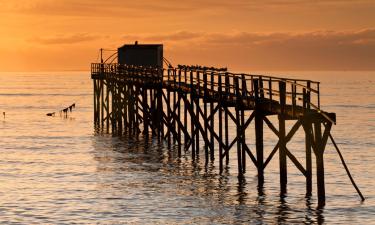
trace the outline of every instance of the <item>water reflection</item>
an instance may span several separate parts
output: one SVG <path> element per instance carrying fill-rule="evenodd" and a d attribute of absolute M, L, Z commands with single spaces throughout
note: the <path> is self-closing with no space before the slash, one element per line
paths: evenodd
<path fill-rule="evenodd" d="M 305 204 L 297 204 L 291 205 L 288 201 L 288 196 L 277 196 L 274 187 L 258 187 L 257 176 L 248 176 L 243 179 L 238 179 L 236 174 L 231 174 L 229 167 L 225 167 L 222 175 L 218 174 L 218 168 L 213 161 L 206 165 L 198 159 L 194 161 L 190 159 L 190 151 L 183 152 L 180 158 L 177 154 L 177 146 L 167 147 L 167 144 L 159 143 L 153 138 L 146 139 L 141 136 L 137 138 L 131 136 L 123 137 L 112 137 L 111 135 L 99 134 L 93 138 L 93 156 L 97 164 L 98 187 L 104 192 L 114 195 L 106 201 L 121 200 L 116 203 L 126 208 L 128 213 L 134 213 L 147 221 L 158 222 L 230 223 L 277 223 L 282 224 L 293 223 L 324 223 L 323 210 L 315 210 L 310 197 L 305 197 Z"/>

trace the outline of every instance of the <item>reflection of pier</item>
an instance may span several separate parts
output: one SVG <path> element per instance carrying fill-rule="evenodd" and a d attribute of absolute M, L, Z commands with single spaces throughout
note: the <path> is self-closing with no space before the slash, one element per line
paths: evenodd
<path fill-rule="evenodd" d="M 222 69 L 200 67 L 180 66 L 176 68 L 147 67 L 108 63 L 94 63 L 91 67 L 91 73 L 94 84 L 94 118 L 96 125 L 117 135 L 127 133 L 138 135 L 142 130 L 146 138 L 151 134 L 160 141 L 166 140 L 169 145 L 173 143 L 177 144 L 179 157 L 182 150 L 190 150 L 193 160 L 200 154 L 200 150 L 204 151 L 205 162 L 213 161 L 217 154 L 220 173 L 222 173 L 224 165 L 229 163 L 229 151 L 234 150 L 237 154 L 238 175 L 241 179 L 246 171 L 247 158 L 257 167 L 259 187 L 263 186 L 264 176 L 264 170 L 278 151 L 279 161 L 281 194 L 286 192 L 287 178 L 287 158 L 291 161 L 306 178 L 307 195 L 312 192 L 312 151 L 316 159 L 317 186 L 319 205 L 324 205 L 325 201 L 324 172 L 324 164 L 323 155 L 332 125 L 335 121 L 335 114 L 321 111 L 320 106 L 319 83 L 309 80 L 291 79 L 259 75 L 239 74 L 230 73 Z M 305 145 L 306 151 L 305 165 L 302 165 L 288 148 L 287 144 L 299 129 L 303 129 L 305 133 Z M 263 130 L 265 125 L 278 137 L 278 141 L 269 155 L 265 157 L 263 146 Z M 255 126 L 255 152 L 246 143 L 246 130 L 252 122 Z M 286 131 L 285 120 L 294 120 L 295 122 L 290 131 Z M 268 119 L 272 115 L 276 115 L 279 123 L 275 125 Z M 229 132 L 236 132 L 234 140 L 229 140 Z M 229 123 L 235 126 L 236 130 L 229 130 Z M 251 111 L 250 116 L 245 117 L 245 111 Z"/>

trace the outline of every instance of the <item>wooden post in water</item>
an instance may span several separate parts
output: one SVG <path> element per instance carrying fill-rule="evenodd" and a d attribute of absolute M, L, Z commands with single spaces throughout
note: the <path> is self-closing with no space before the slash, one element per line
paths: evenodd
<path fill-rule="evenodd" d="M 177 95 L 176 91 L 177 83 L 177 79 L 176 74 L 177 76 L 176 69 L 173 69 L 173 85 L 174 89 L 173 94 L 173 101 L 172 112 L 172 126 L 173 134 L 175 133 L 176 129 L 176 120 L 174 116 L 173 116 L 175 113 L 175 109 L 177 106 Z M 177 137 L 174 135 L 172 135 L 173 139 L 173 140 L 174 145 L 177 141 Z"/>
<path fill-rule="evenodd" d="M 168 131 L 167 136 L 168 148 L 172 147 L 171 146 L 171 125 L 172 127 L 171 120 L 171 100 L 170 102 L 171 97 L 170 92 L 171 94 L 170 88 L 167 88 L 167 102 L 166 104 L 168 105 L 167 110 L 167 119 L 166 117 L 167 123 L 167 129 Z M 168 69 L 168 82 L 171 82 L 171 69 Z"/>
<path fill-rule="evenodd" d="M 147 89 L 145 88 L 143 88 L 142 91 L 142 96 L 143 114 L 143 134 L 145 135 L 146 141 L 149 137 L 149 122 L 147 109 L 148 103 Z"/>
<path fill-rule="evenodd" d="M 318 202 L 318 206 L 324 206 L 325 204 L 325 196 L 324 175 L 324 167 L 323 150 L 321 144 L 322 144 L 321 129 L 321 125 L 320 121 L 316 121 L 318 122 L 314 122 L 315 142 L 316 150 L 315 148 L 316 164 L 317 175 L 316 173 L 317 179 L 317 184 Z"/>
<path fill-rule="evenodd" d="M 223 138 L 223 128 L 222 121 L 223 123 L 222 110 L 223 112 L 222 103 L 223 100 L 222 95 L 222 83 L 221 74 L 219 74 L 218 79 L 218 83 L 219 103 L 218 101 L 219 107 L 219 122 L 218 120 L 219 126 L 219 173 L 222 174 L 223 170 L 223 144 L 222 146 Z"/>
<path fill-rule="evenodd" d="M 203 107 L 204 113 L 204 120 L 208 119 L 207 118 L 207 106 L 208 96 L 207 79 L 207 73 L 205 70 L 203 75 L 204 91 L 204 101 L 203 99 L 204 105 L 204 109 Z M 207 142 L 204 147 L 205 153 L 205 165 L 209 164 L 208 163 L 209 157 L 209 153 L 208 149 L 209 147 Z M 206 126 L 204 126 L 206 135 L 208 132 L 208 127 Z M 212 100 L 211 103 L 209 104 L 212 104 Z"/>
<path fill-rule="evenodd" d="M 97 79 L 93 79 L 93 87 L 94 93 L 93 97 L 94 113 L 94 125 L 97 126 L 98 124 L 98 118 L 97 103 L 98 105 L 97 100 L 97 94 L 98 96 L 97 89 Z"/>
<path fill-rule="evenodd" d="M 263 161 L 264 163 L 263 154 L 264 150 L 263 143 L 263 114 L 259 106 L 260 97 L 259 86 L 259 80 L 254 78 L 253 82 L 254 86 L 255 108 L 255 133 L 256 151 L 257 161 L 258 183 L 258 188 L 259 188 L 263 187 L 264 181 L 264 168 Z"/>
<path fill-rule="evenodd" d="M 321 207 L 325 205 L 325 188 L 324 167 L 324 153 L 327 141 L 330 134 L 330 130 L 332 125 L 332 123 L 328 121 L 324 123 L 323 124 L 325 129 L 323 135 L 321 129 L 322 121 L 316 120 L 318 121 L 314 121 L 315 141 L 315 148 L 314 150 L 316 158 L 316 169 L 317 181 L 318 203 L 318 207 Z"/>
<path fill-rule="evenodd" d="M 179 68 L 178 73 L 178 103 L 177 115 L 178 125 L 178 157 L 181 157 L 181 125 L 180 127 L 181 121 L 181 102 L 180 102 L 182 94 L 181 85 L 181 71 Z M 162 89 L 162 84 L 161 87 Z M 160 119 L 162 119 L 161 117 Z"/>
<path fill-rule="evenodd" d="M 129 116 L 128 112 L 129 104 L 129 99 L 127 93 L 128 89 L 128 85 L 127 87 L 126 83 L 121 91 L 123 92 L 124 96 L 124 129 L 125 133 L 126 133 L 129 126 Z M 112 94 L 112 99 L 113 97 L 113 92 Z M 112 116 L 113 118 L 113 115 Z"/>
<path fill-rule="evenodd" d="M 195 92 L 193 76 L 193 71 L 190 71 L 190 87 L 191 91 L 190 96 L 190 109 L 192 109 L 188 112 L 190 112 L 191 132 L 191 140 L 190 138 L 191 144 L 191 149 L 192 159 L 195 160 L 195 140 L 194 135 L 195 129 L 193 117 L 195 116 L 193 115 L 194 109 L 194 102 Z"/>
<path fill-rule="evenodd" d="M 214 105 L 214 101 L 211 101 L 210 103 L 211 121 L 210 125 L 211 123 L 212 130 L 210 138 L 210 146 L 211 144 L 210 151 L 210 160 L 213 161 L 214 161 L 214 151 L 215 141 L 214 136 L 215 126 L 215 122 Z M 215 79 L 214 74 L 215 73 L 211 72 L 211 90 L 215 90 Z"/>
<path fill-rule="evenodd" d="M 305 118 L 303 122 L 303 126 L 305 131 L 305 138 L 306 158 L 306 196 L 310 196 L 312 192 L 312 160 L 311 156 L 312 152 L 311 153 L 312 143 L 312 127 L 310 118 L 306 118 L 306 115 Z M 310 110 L 310 82 L 307 82 L 307 91 L 305 87 L 303 90 L 303 101 L 305 112 L 305 116 Z"/>
<path fill-rule="evenodd" d="M 185 104 L 184 109 L 184 127 L 186 131 L 188 129 L 188 125 L 187 118 L 188 110 L 186 106 Z M 185 67 L 184 72 L 184 87 L 188 86 L 187 85 L 187 70 Z M 185 133 L 184 136 L 184 140 L 185 150 L 186 150 L 188 139 L 187 133 Z M 186 91 L 183 95 L 184 98 L 187 98 L 187 94 Z"/>
<path fill-rule="evenodd" d="M 116 106 L 115 102 L 116 96 L 115 89 L 116 91 L 115 86 L 115 82 L 113 82 L 111 86 L 112 99 L 111 100 L 112 115 L 111 120 L 111 126 L 112 134 L 114 134 L 116 129 L 116 115 L 115 117 L 116 110 Z"/>
<path fill-rule="evenodd" d="M 237 144 L 237 151 L 238 171 L 238 176 L 239 178 L 243 178 L 242 155 L 242 147 L 241 149 L 242 144 L 241 141 L 242 143 L 241 122 L 240 116 L 241 104 L 240 99 L 241 97 L 239 85 L 239 81 L 238 77 L 235 77 L 234 80 L 235 89 L 236 97 L 236 108 L 235 106 L 236 114 L 236 124 Z"/>
<path fill-rule="evenodd" d="M 106 130 L 108 134 L 109 132 L 109 126 L 110 114 L 109 109 L 110 111 L 109 106 L 109 95 L 110 95 L 108 80 L 106 80 L 106 96 L 105 100 L 106 110 Z"/>
<path fill-rule="evenodd" d="M 101 104 L 100 108 L 101 110 L 100 117 L 101 129 L 103 129 L 104 123 L 104 106 L 103 108 L 104 104 L 104 82 L 102 78 L 100 81 L 100 100 Z"/>
<path fill-rule="evenodd" d="M 199 104 L 200 100 L 200 73 L 198 70 L 196 73 L 196 88 L 195 90 L 197 91 L 196 98 L 196 103 L 195 101 L 196 107 L 196 116 L 195 114 L 196 120 L 196 154 L 199 158 L 200 143 L 199 142 L 200 131 L 198 128 L 200 122 L 200 116 L 199 112 L 200 108 Z"/>
<path fill-rule="evenodd" d="M 242 165 L 243 173 L 246 173 L 246 154 L 245 147 L 244 147 L 246 144 L 246 130 L 244 126 L 245 126 L 245 112 L 244 105 L 242 101 L 242 99 L 245 99 L 246 97 L 247 91 L 246 80 L 244 74 L 242 74 L 241 76 L 241 122 L 240 120 L 241 128 L 241 136 L 242 154 Z"/>
<path fill-rule="evenodd" d="M 230 164 L 229 163 L 229 126 L 228 119 L 229 121 L 227 109 L 228 111 L 229 109 L 227 104 L 224 105 L 223 105 L 225 109 L 225 114 L 224 118 L 225 124 L 224 128 L 225 130 L 225 144 L 227 153 L 226 156 L 226 165 Z M 228 73 L 225 73 L 225 100 L 227 101 L 229 100 L 230 88 L 230 84 L 229 77 Z"/>
<path fill-rule="evenodd" d="M 280 103 L 280 114 L 278 115 L 279 125 L 279 157 L 280 179 L 280 193 L 282 196 L 286 193 L 287 179 L 287 169 L 286 148 L 285 127 L 285 115 L 286 93 L 286 85 L 284 81 L 279 81 Z"/>

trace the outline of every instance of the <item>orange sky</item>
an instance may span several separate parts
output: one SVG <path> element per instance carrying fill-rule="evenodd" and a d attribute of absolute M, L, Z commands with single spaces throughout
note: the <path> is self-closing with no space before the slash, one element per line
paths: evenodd
<path fill-rule="evenodd" d="M 42 71 L 65 70 L 88 70 L 90 62 L 96 61 L 99 47 L 116 48 L 125 43 L 133 43 L 136 39 L 141 43 L 163 43 L 166 57 L 175 64 L 196 64 L 220 66 L 226 66 L 233 70 L 251 71 L 256 70 L 375 70 L 375 0 L 195 0 L 176 1 L 172 0 L 101 0 L 0 0 L 0 71 Z"/>

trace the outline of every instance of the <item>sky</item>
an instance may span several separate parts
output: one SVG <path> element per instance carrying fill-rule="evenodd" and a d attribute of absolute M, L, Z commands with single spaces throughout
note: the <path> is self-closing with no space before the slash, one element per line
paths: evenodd
<path fill-rule="evenodd" d="M 180 64 L 196 64 L 209 66 L 226 67 L 234 71 L 311 70 L 375 70 L 375 0 L 198 0 L 139 0 L 135 1 L 123 0 L 13 0 L 0 0 L 0 71 L 46 71 L 89 70 L 91 62 L 96 62 L 100 48 L 112 49 L 137 41 L 142 44 L 160 43 L 164 44 L 164 56 L 175 65 Z"/>

